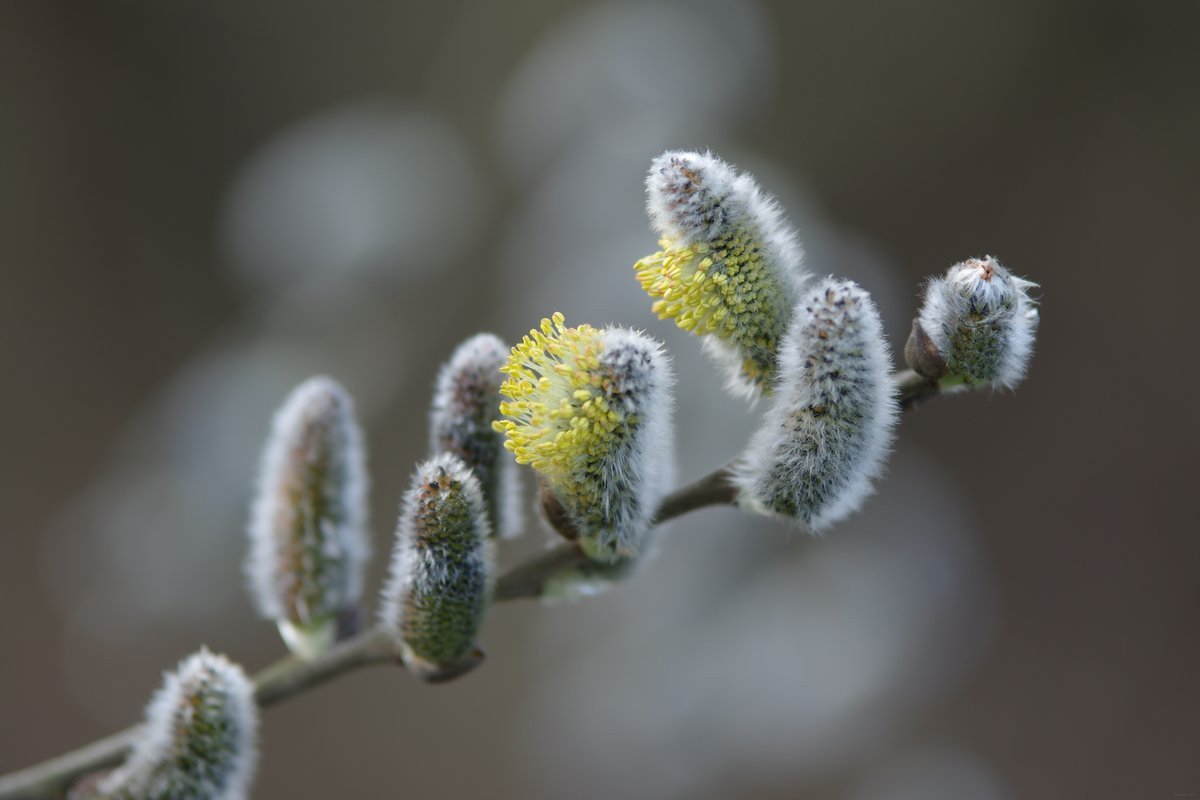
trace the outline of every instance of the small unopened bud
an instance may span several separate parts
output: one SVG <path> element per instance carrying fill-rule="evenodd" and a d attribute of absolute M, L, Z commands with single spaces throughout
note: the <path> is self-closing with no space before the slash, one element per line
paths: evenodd
<path fill-rule="evenodd" d="M 878 312 L 867 292 L 850 281 L 827 279 L 796 308 L 795 320 L 780 354 L 780 381 L 772 404 L 735 472 L 740 504 L 754 511 L 794 518 L 815 532 L 832 525 L 856 510 L 871 490 L 872 480 L 881 473 L 898 417 L 888 352 Z"/>
<path fill-rule="evenodd" d="M 504 370 L 509 377 L 500 390 L 510 399 L 499 407 L 508 420 L 495 425 L 508 436 L 504 446 L 514 453 L 518 463 L 532 465 L 561 508 L 570 528 L 589 557 L 605 561 L 636 556 L 642 548 L 670 476 L 672 431 L 670 426 L 672 377 L 669 362 L 659 343 L 640 333 L 620 328 L 597 329 L 587 325 L 567 328 L 562 314 L 554 314 L 515 346 Z"/>
<path fill-rule="evenodd" d="M 928 335 L 918 319 L 913 319 L 911 333 L 906 343 L 904 354 L 906 363 L 921 376 L 934 382 L 946 375 L 947 367 L 939 349 Z"/>
<path fill-rule="evenodd" d="M 166 674 L 163 686 L 154 695 L 146 710 L 146 723 L 126 763 L 106 777 L 99 786 L 101 796 L 137 800 L 175 800 L 185 798 L 200 800 L 242 800 L 247 797 L 255 766 L 258 719 L 252 685 L 240 667 L 221 656 L 203 649 L 181 662 L 175 672 Z"/>
<path fill-rule="evenodd" d="M 914 370 L 930 378 L 939 379 L 942 387 L 990 385 L 999 388 L 1014 388 L 1025 375 L 1032 352 L 1039 318 L 1036 302 L 1027 295 L 1037 285 L 1014 275 L 991 255 L 981 259 L 969 259 L 951 267 L 945 275 L 929 281 L 918 318 L 914 322 L 914 336 L 925 337 L 927 344 L 906 348 L 906 359 Z M 942 374 L 935 374 L 938 358 L 945 366 Z"/>
<path fill-rule="evenodd" d="M 473 645 L 491 597 L 493 585 L 493 543 L 489 540 L 490 528 L 479 483 L 470 470 L 454 455 L 444 454 L 418 465 L 412 484 L 403 500 L 389 576 L 383 592 L 382 622 L 400 648 L 405 663 L 413 673 L 430 681 L 461 672 L 464 665 L 477 663 L 481 655 Z"/>
<path fill-rule="evenodd" d="M 246 570 L 259 614 L 276 622 L 288 647 L 302 658 L 314 658 L 335 640 L 339 615 L 344 617 L 360 598 L 369 545 L 366 529 L 366 470 L 362 439 L 350 397 L 340 385 L 325 376 L 307 380 L 294 390 L 277 413 L 262 458 L 257 497 L 253 505 L 249 527 L 250 545 Z"/>
<path fill-rule="evenodd" d="M 773 389 L 779 344 L 788 329 L 793 308 L 808 277 L 801 267 L 803 252 L 775 200 L 762 191 L 752 176 L 740 173 L 710 153 L 671 151 L 653 159 L 646 182 L 648 212 L 662 249 L 634 264 L 638 280 L 649 295 L 657 300 L 651 308 L 661 319 L 672 318 L 679 327 L 705 337 L 705 347 L 728 373 L 730 387 L 741 394 L 768 393 Z"/>
<path fill-rule="evenodd" d="M 494 429 L 493 424 L 499 417 L 499 393 L 503 378 L 500 368 L 506 363 L 509 348 L 493 334 L 478 334 L 462 343 L 439 372 L 432 405 L 430 447 L 431 455 L 447 452 L 456 455 L 472 470 L 482 489 L 493 533 L 507 539 L 519 535 L 522 526 L 519 479 L 516 462 L 503 448 L 503 435 Z"/>

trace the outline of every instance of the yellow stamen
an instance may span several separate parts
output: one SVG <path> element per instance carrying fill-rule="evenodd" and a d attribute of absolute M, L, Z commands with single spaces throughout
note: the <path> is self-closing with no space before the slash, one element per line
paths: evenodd
<path fill-rule="evenodd" d="M 790 309 L 783 289 L 755 243 L 744 229 L 736 229 L 712 244 L 678 245 L 670 239 L 660 239 L 661 250 L 637 262 L 634 266 L 640 285 L 655 300 L 651 310 L 662 319 L 673 319 L 679 328 L 702 335 L 711 334 L 737 348 L 743 356 L 742 373 L 765 391 L 769 390 L 775 367 L 777 344 L 785 333 Z"/>

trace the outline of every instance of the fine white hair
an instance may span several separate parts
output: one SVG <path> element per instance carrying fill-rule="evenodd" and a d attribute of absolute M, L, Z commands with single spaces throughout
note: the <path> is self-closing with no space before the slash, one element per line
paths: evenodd
<path fill-rule="evenodd" d="M 203 648 L 180 663 L 174 672 L 164 674 L 164 683 L 147 706 L 146 721 L 126 763 L 105 778 L 100 787 L 106 795 L 142 797 L 191 797 L 209 800 L 242 800 L 247 799 L 257 760 L 258 709 L 254 699 L 254 687 L 240 666 Z"/>
<path fill-rule="evenodd" d="M 473 471 L 480 484 L 491 520 L 493 532 L 503 538 L 512 538 L 519 535 L 523 527 L 520 475 L 516 462 L 503 446 L 504 435 L 494 429 L 493 422 L 500 419 L 500 387 L 504 379 L 500 369 L 508 359 L 509 348 L 499 337 L 489 333 L 479 333 L 462 342 L 441 369 L 436 381 L 430 415 L 430 456 L 448 452 L 459 456 Z"/>
<path fill-rule="evenodd" d="M 371 551 L 367 530 L 367 477 L 365 452 L 351 397 L 334 379 L 319 375 L 297 385 L 276 413 L 262 456 L 256 497 L 252 506 L 248 530 L 250 545 L 245 572 L 259 613 L 265 618 L 304 625 L 329 619 L 358 601 L 362 590 L 364 567 Z M 305 551 L 305 559 L 292 557 L 299 550 Z"/>
<path fill-rule="evenodd" d="M 959 378 L 968 386 L 990 385 L 996 388 L 1012 389 L 1024 378 L 1031 358 L 1039 319 L 1037 304 L 1027 294 L 1036 284 L 1014 275 L 993 256 L 965 260 L 950 267 L 946 274 L 933 279 L 927 285 L 917 321 L 937 349 L 946 366 L 948 378 Z"/>
<path fill-rule="evenodd" d="M 882 470 L 899 416 L 891 376 L 890 357 L 877 310 L 868 293 L 852 282 L 830 278 L 822 282 L 796 309 L 793 325 L 781 351 L 779 380 L 772 403 L 734 472 L 740 503 L 754 511 L 792 518 L 818 533 L 859 509 Z"/>

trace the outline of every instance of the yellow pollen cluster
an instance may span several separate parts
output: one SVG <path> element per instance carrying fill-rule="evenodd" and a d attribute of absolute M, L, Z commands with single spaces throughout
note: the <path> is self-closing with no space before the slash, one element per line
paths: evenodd
<path fill-rule="evenodd" d="M 681 329 L 701 335 L 711 334 L 737 348 L 743 359 L 741 372 L 755 384 L 766 390 L 774 373 L 777 344 L 786 331 L 788 305 L 785 294 L 757 246 L 744 231 L 738 230 L 712 243 L 681 246 L 666 238 L 660 240 L 661 250 L 635 263 L 636 275 L 644 290 L 656 300 L 651 309 L 661 319 L 672 318 Z"/>
<path fill-rule="evenodd" d="M 511 400 L 501 403 L 500 412 L 511 419 L 493 422 L 493 428 L 506 434 L 505 447 L 514 454 L 518 463 L 531 465 L 552 484 L 572 494 L 583 489 L 584 477 L 594 473 L 620 437 L 618 429 L 634 421 L 609 403 L 609 379 L 599 360 L 603 343 L 602 332 L 589 325 L 567 328 L 562 313 L 555 313 L 514 347 L 506 365 L 500 370 L 509 376 L 499 391 Z"/>

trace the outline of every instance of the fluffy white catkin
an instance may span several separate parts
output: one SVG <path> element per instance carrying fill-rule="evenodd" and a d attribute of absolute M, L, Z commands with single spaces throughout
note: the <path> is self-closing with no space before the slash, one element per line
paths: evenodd
<path fill-rule="evenodd" d="M 381 621 L 399 646 L 406 664 L 417 676 L 428 677 L 456 665 L 470 655 L 491 596 L 494 577 L 493 550 L 485 505 L 477 479 L 459 457 L 446 453 L 419 464 L 411 485 L 403 499 L 389 575 L 382 594 Z"/>
<path fill-rule="evenodd" d="M 990 385 L 997 388 L 1013 388 L 1024 378 L 1031 357 L 1039 319 L 1036 302 L 1029 297 L 1028 291 L 1037 285 L 1013 274 L 993 256 L 969 259 L 951 267 L 944 276 L 933 279 L 926 287 L 924 299 L 917 321 L 938 352 L 945 371 L 940 383 L 945 390 L 957 384 L 969 386 Z"/>
<path fill-rule="evenodd" d="M 505 371 L 509 376 L 501 391 L 511 399 L 500 407 L 509 420 L 495 426 L 507 434 L 506 447 L 514 452 L 518 463 L 531 465 L 560 504 L 586 553 L 604 562 L 637 556 L 645 545 L 655 511 L 672 477 L 672 375 L 670 362 L 659 343 L 641 333 L 621 328 L 596 329 L 588 325 L 568 328 L 561 313 L 553 315 L 514 347 Z"/>
<path fill-rule="evenodd" d="M 504 377 L 500 369 L 506 362 L 509 350 L 506 344 L 494 334 L 480 333 L 464 341 L 442 368 L 437 378 L 430 416 L 430 456 L 446 452 L 456 455 L 472 470 L 482 489 L 493 532 L 504 538 L 516 537 L 522 528 L 519 476 L 516 461 L 503 447 L 504 435 L 494 429 L 493 422 L 499 419 L 500 388 Z"/>
<path fill-rule="evenodd" d="M 668 151 L 653 160 L 646 181 L 648 213 L 663 249 L 639 261 L 634 268 L 643 287 L 656 301 L 651 309 L 662 318 L 673 318 L 678 326 L 704 337 L 705 348 L 727 372 L 730 389 L 749 397 L 759 390 L 769 392 L 773 386 L 779 343 L 788 329 L 793 308 L 809 278 L 802 267 L 803 253 L 794 232 L 774 199 L 762 191 L 752 176 L 738 173 L 728 164 L 708 152 Z"/>
<path fill-rule="evenodd" d="M 146 724 L 126 763 L 103 780 L 99 790 L 106 797 L 134 800 L 242 800 L 247 798 L 256 763 L 258 712 L 253 696 L 253 686 L 240 667 L 224 657 L 203 649 L 181 662 L 175 672 L 164 675 L 164 684 L 154 695 L 146 710 Z"/>
<path fill-rule="evenodd" d="M 366 527 L 366 473 L 364 447 L 351 398 L 337 382 L 323 375 L 300 383 L 277 412 L 262 456 L 259 482 L 248 528 L 250 546 L 245 570 L 260 615 L 276 621 L 288 646 L 301 657 L 312 658 L 334 641 L 337 614 L 354 606 L 360 598 L 369 545 Z"/>
<path fill-rule="evenodd" d="M 738 465 L 735 476 L 741 505 L 755 511 L 792 518 L 818 532 L 856 511 L 871 490 L 872 481 L 881 473 L 899 415 L 891 378 L 890 357 L 877 310 L 868 293 L 851 281 L 826 279 L 796 307 L 794 321 L 781 351 L 779 380 L 772 405 Z"/>

